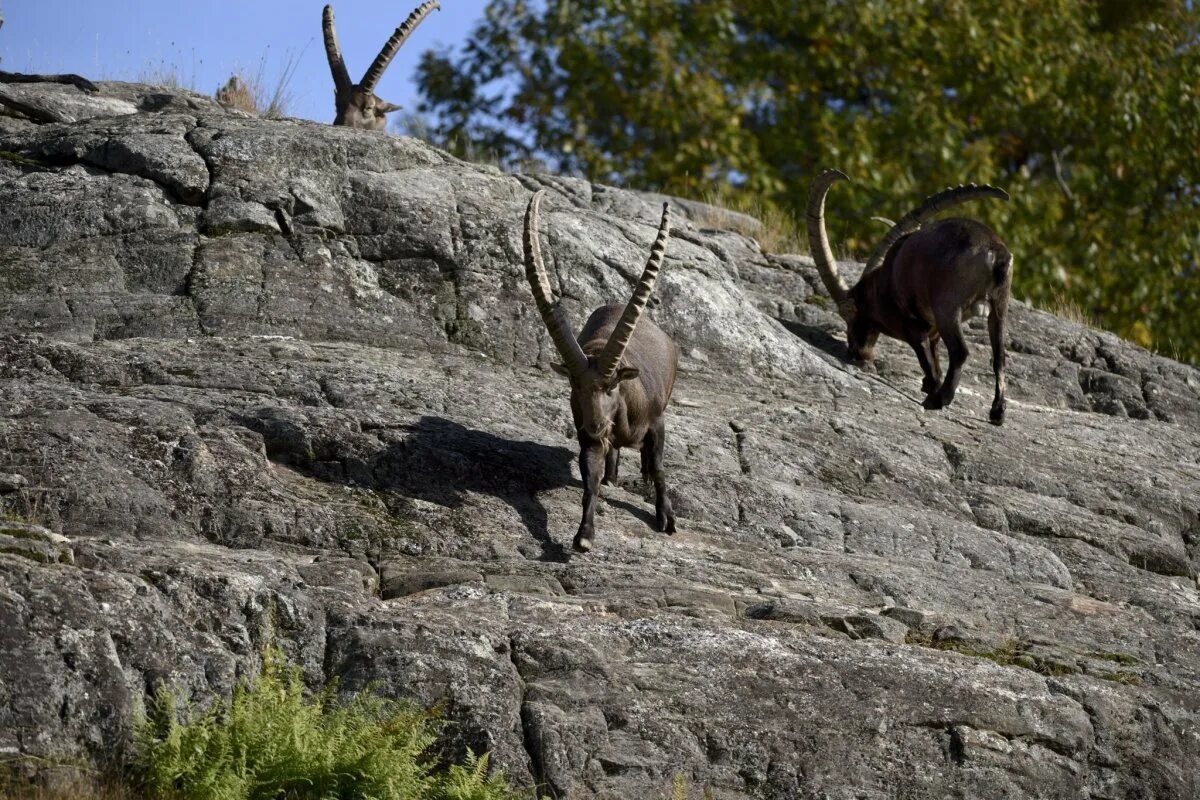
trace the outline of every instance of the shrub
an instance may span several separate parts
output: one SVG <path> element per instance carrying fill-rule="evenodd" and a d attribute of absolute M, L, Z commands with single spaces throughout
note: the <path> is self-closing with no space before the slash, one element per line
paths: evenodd
<path fill-rule="evenodd" d="M 466 764 L 438 772 L 426 752 L 436 737 L 437 725 L 431 715 L 412 706 L 363 692 L 345 702 L 338 702 L 331 687 L 314 694 L 305 688 L 298 668 L 285 666 L 277 649 L 266 650 L 261 672 L 235 690 L 231 699 L 201 711 L 180 702 L 175 693 L 160 689 L 137 728 L 137 753 L 134 770 L 150 797 L 177 800 L 358 800 L 516 800 L 524 795 L 512 790 L 502 775 L 487 776 L 488 757 L 470 754 Z"/>

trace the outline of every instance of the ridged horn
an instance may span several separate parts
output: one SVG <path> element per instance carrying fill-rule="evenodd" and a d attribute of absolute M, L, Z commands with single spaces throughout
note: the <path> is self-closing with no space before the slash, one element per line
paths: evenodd
<path fill-rule="evenodd" d="M 848 288 L 839 275 L 829 243 L 824 221 L 824 202 L 829 189 L 837 180 L 850 180 L 845 174 L 835 169 L 826 169 L 815 178 L 809 192 L 806 213 L 806 221 L 810 247 L 819 274 L 827 290 L 835 302 L 842 304 L 848 296 Z"/>
<path fill-rule="evenodd" d="M 641 277 L 617 324 L 614 328 L 599 359 L 598 368 L 605 379 L 611 379 L 617 372 L 620 362 L 631 339 L 638 321 L 645 309 L 653 292 L 659 271 L 663 262 L 666 247 L 670 234 L 670 218 L 669 203 L 664 203 L 660 225 L 647 262 Z"/>
<path fill-rule="evenodd" d="M 1010 196 L 1002 189 L 988 185 L 977 185 L 972 183 L 946 189 L 928 197 L 916 208 L 897 221 L 875 247 L 864 268 L 863 276 L 879 268 L 883 263 L 892 246 L 903 237 L 916 231 L 927 219 L 948 208 L 977 198 L 990 197 L 1006 201 Z"/>
<path fill-rule="evenodd" d="M 428 0 L 415 9 L 401 25 L 394 31 L 364 75 L 360 85 L 365 91 L 373 92 L 386 69 L 400 48 L 415 29 L 433 9 L 441 9 L 438 0 Z"/>
<path fill-rule="evenodd" d="M 883 225 L 889 228 L 895 225 L 894 221 L 888 218 L 881 216 L 872 216 L 870 219 Z"/>
<path fill-rule="evenodd" d="M 328 61 L 337 92 L 345 91 L 352 85 L 350 77 L 339 47 L 334 22 L 333 10 L 331 5 L 325 5 L 323 12 L 323 29 L 324 43 Z"/>
<path fill-rule="evenodd" d="M 541 252 L 538 232 L 540 205 L 546 190 L 539 190 L 531 198 L 527 207 L 524 223 L 523 245 L 526 276 L 530 284 L 537 308 L 554 344 L 564 361 L 564 365 L 572 375 L 580 375 L 587 370 L 587 359 L 576 338 L 572 335 L 561 306 L 554 303 Z"/>

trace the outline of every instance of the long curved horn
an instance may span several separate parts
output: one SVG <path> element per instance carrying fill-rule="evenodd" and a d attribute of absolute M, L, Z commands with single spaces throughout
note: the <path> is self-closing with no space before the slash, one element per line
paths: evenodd
<path fill-rule="evenodd" d="M 867 262 L 863 272 L 864 276 L 880 267 L 893 245 L 903 237 L 916 231 L 927 219 L 948 208 L 977 198 L 990 197 L 1006 201 L 1010 196 L 1002 189 L 988 185 L 977 185 L 972 183 L 946 189 L 928 197 L 916 208 L 907 214 L 894 224 L 876 246 Z"/>
<path fill-rule="evenodd" d="M 540 204 L 546 190 L 539 190 L 531 198 L 527 207 L 524 224 L 523 245 L 526 276 L 530 284 L 537 308 L 555 346 L 564 360 L 564 365 L 572 375 L 581 375 L 587 368 L 587 359 L 576 339 L 571 333 L 561 306 L 554 304 L 542 257 L 538 235 Z"/>
<path fill-rule="evenodd" d="M 826 169 L 817 176 L 810 189 L 806 211 L 806 219 L 810 248 L 817 268 L 824 285 L 835 302 L 842 304 L 848 296 L 848 288 L 839 275 L 829 243 L 824 221 L 824 204 L 827 193 L 832 184 L 839 180 L 850 180 L 845 174 L 835 169 Z"/>
<path fill-rule="evenodd" d="M 648 303 L 656 282 L 658 273 L 662 264 L 670 234 L 670 218 L 669 203 L 664 203 L 660 225 L 647 262 L 641 277 L 617 324 L 614 328 L 599 359 L 598 368 L 605 379 L 611 379 L 616 373 L 626 348 L 631 339 L 638 321 Z"/>
<path fill-rule="evenodd" d="M 408 17 L 393 33 L 364 75 L 360 85 L 366 92 L 373 92 L 384 72 L 400 48 L 415 29 L 433 9 L 441 9 L 438 0 L 428 0 L 415 9 Z"/>
<path fill-rule="evenodd" d="M 344 91 L 352 85 L 346 65 L 340 51 L 334 24 L 334 15 L 331 5 L 325 5 L 323 12 L 323 31 L 325 48 L 335 87 L 338 92 Z"/>
<path fill-rule="evenodd" d="M 883 225 L 889 228 L 895 225 L 894 221 L 888 218 L 881 216 L 872 216 L 870 219 Z"/>

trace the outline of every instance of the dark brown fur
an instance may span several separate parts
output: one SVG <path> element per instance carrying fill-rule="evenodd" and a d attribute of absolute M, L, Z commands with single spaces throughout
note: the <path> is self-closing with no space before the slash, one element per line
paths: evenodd
<path fill-rule="evenodd" d="M 995 394 L 989 417 L 994 424 L 1002 424 L 1005 412 L 1004 329 L 1012 276 L 1012 256 L 1002 240 L 986 226 L 970 219 L 953 218 L 940 221 L 902 239 L 888 254 L 881 268 L 867 275 L 850 291 L 855 307 L 854 317 L 847 322 L 849 358 L 871 360 L 876 339 L 880 333 L 905 341 L 914 349 L 924 374 L 922 389 L 927 395 L 923 404 L 927 409 L 939 409 L 952 403 L 969 350 L 960 324 L 985 300 L 989 307 L 989 325 L 995 380 Z M 950 361 L 943 381 L 937 351 L 938 341 L 945 341 Z"/>
<path fill-rule="evenodd" d="M 639 448 L 643 475 L 653 480 L 656 492 L 656 526 L 660 531 L 675 532 L 676 524 L 664 473 L 665 413 L 678 369 L 678 347 L 645 313 L 664 255 L 669 235 L 669 208 L 664 204 L 662 220 L 646 266 L 627 305 L 604 305 L 593 312 L 576 338 L 572 336 L 559 306 L 553 301 L 540 252 L 538 236 L 538 211 L 544 190 L 534 194 L 527 209 L 523 238 L 526 272 L 540 315 L 565 363 L 553 365 L 556 371 L 570 379 L 570 403 L 580 449 L 579 465 L 584 489 L 582 520 L 574 540 L 574 549 L 585 552 L 591 549 L 594 536 L 594 512 L 602 481 L 610 485 L 616 482 L 621 447 Z"/>
<path fill-rule="evenodd" d="M 656 528 L 669 533 L 676 531 L 675 517 L 668 495 L 663 460 L 665 437 L 664 413 L 670 400 L 678 365 L 678 346 L 651 319 L 641 318 L 625 353 L 614 383 L 606 383 L 599 378 L 596 361 L 624 309 L 623 305 L 607 305 L 593 311 L 577 338 L 588 359 L 589 372 L 582 378 L 571 378 L 570 405 L 580 447 L 580 471 L 584 487 L 583 518 L 574 541 L 577 550 L 589 551 L 594 535 L 594 512 L 601 482 L 612 486 L 617 482 L 620 448 L 640 449 L 642 476 L 655 482 Z"/>
<path fill-rule="evenodd" d="M 891 227 L 873 252 L 858 283 L 849 290 L 837 273 L 824 224 L 824 200 L 831 184 L 847 177 L 837 170 L 825 170 L 815 179 L 808 199 L 807 218 L 810 243 L 818 271 L 847 325 L 848 357 L 853 360 L 872 360 L 877 339 L 881 333 L 908 343 L 915 351 L 923 372 L 924 408 L 937 410 L 952 403 L 969 350 L 962 329 L 962 321 L 976 313 L 985 300 L 990 308 L 988 324 L 993 357 L 995 393 L 988 419 L 996 425 L 1002 424 L 1005 413 L 1005 369 L 1004 331 L 1012 278 L 1012 255 L 1004 243 L 990 228 L 972 219 L 952 218 L 920 225 L 941 210 L 979 197 L 1008 198 L 1001 188 L 971 184 L 948 189 L 933 195 Z M 937 350 L 938 341 L 945 341 L 950 360 L 946 376 L 942 379 Z"/>

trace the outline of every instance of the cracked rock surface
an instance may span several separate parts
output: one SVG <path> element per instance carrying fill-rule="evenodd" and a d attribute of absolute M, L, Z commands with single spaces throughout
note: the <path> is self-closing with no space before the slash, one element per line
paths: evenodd
<path fill-rule="evenodd" d="M 301 122 L 251 120 L 186 94 L 113 83 L 86 97 L 71 86 L 0 87 L 51 110 L 58 94 L 79 92 L 69 119 L 42 124 L 9 116 L 0 125 L 0 506 L 0 753 L 105 755 L 114 749 L 148 690 L 165 681 L 203 702 L 255 668 L 267 619 L 314 687 L 329 680 L 445 708 L 447 753 L 491 749 L 496 764 L 555 798 L 650 798 L 668 795 L 676 774 L 719 798 L 1200 797 L 1200 371 L 1015 302 L 1010 314 L 1009 418 L 1001 429 L 985 423 L 992 390 L 984 323 L 970 323 L 971 358 L 951 409 L 923 412 L 917 363 L 905 344 L 881 340 L 875 367 L 845 365 L 841 327 L 807 257 L 765 255 L 743 235 L 705 228 L 704 206 L 680 204 L 652 315 L 682 346 L 682 371 L 668 416 L 666 459 L 680 532 L 658 534 L 632 452 L 599 508 L 595 551 L 570 555 L 581 497 L 565 382 L 549 369 L 554 350 L 536 315 L 520 262 L 520 221 L 531 189 L 547 187 L 542 233 L 548 268 L 575 325 L 597 304 L 626 300 L 658 225 L 655 198 L 558 176 L 514 175 L 462 162 L 414 140 Z"/>

